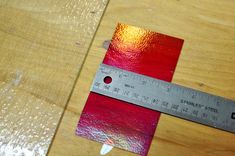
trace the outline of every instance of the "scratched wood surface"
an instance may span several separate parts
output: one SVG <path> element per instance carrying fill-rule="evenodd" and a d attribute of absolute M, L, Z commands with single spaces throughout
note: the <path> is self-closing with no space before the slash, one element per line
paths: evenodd
<path fill-rule="evenodd" d="M 50 150 L 49 156 L 58 156 L 62 155 L 77 156 L 93 156 L 98 155 L 102 145 L 92 141 L 75 136 L 74 131 L 80 115 L 85 103 L 93 77 L 98 66 L 101 62 L 105 54 L 106 50 L 102 48 L 103 41 L 111 38 L 117 23 L 120 22 L 137 26 L 149 29 L 185 39 L 184 45 L 177 68 L 172 82 L 232 99 L 235 99 L 235 8 L 235 0 L 173 0 L 169 1 L 155 0 L 145 0 L 141 1 L 131 0 L 111 0 L 105 13 L 86 60 L 65 114 Z M 197 156 L 235 156 L 235 135 L 173 117 L 166 115 L 162 115 L 149 152 L 149 156 L 180 156 L 184 155 Z M 114 149 L 108 155 L 112 156 L 125 155 L 136 155 L 119 149 Z"/>
<path fill-rule="evenodd" d="M 0 156 L 21 155 L 45 155 L 51 142 L 53 136 L 58 123 L 74 84 L 85 58 L 87 51 L 107 3 L 107 0 L 59 0 L 61 1 L 53 0 L 1 0 L 0 3 Z"/>

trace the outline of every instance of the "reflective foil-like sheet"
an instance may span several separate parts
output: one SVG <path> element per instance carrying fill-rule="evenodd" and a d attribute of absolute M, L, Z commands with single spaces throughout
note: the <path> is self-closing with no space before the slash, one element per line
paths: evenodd
<path fill-rule="evenodd" d="M 142 155 L 147 155 L 155 130 L 161 113 L 155 111 L 134 105 L 128 103 L 91 92 L 89 96 L 79 121 L 76 132 L 77 135 L 103 143 L 108 143 L 116 147 L 123 149 Z M 136 27 L 123 24 L 118 24 L 111 43 L 103 62 L 105 64 L 110 65 L 141 74 L 167 81 L 171 81 L 183 43 L 183 40 Z"/>

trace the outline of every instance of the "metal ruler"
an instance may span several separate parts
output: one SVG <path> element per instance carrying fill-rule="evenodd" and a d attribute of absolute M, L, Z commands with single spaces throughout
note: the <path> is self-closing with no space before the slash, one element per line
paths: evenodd
<path fill-rule="evenodd" d="M 132 72 L 131 72 L 103 64 L 101 64 L 96 74 L 91 90 L 93 92 L 117 99 L 124 101 L 140 106 L 168 114 L 188 120 L 203 124 L 208 126 L 235 133 L 235 101 L 227 99 L 217 96 L 178 85 L 170 83 Z"/>

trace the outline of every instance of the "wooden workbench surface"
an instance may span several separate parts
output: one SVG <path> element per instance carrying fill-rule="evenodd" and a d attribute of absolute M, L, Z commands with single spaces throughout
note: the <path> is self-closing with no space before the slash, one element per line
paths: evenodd
<path fill-rule="evenodd" d="M 133 0 L 123 1 L 125 0 L 111 0 L 108 6 L 100 25 L 83 67 L 74 91 L 60 126 L 50 150 L 49 156 L 67 155 L 72 156 L 99 155 L 101 144 L 74 135 L 75 128 L 89 92 L 90 86 L 96 70 L 105 55 L 106 50 L 102 48 L 103 41 L 111 39 L 115 28 L 118 22 L 137 26 L 149 29 L 155 31 L 179 37 L 185 40 L 183 48 L 173 80 L 172 82 L 232 99 L 235 99 L 235 8 L 235 2 L 232 0 L 217 1 L 211 0 L 201 0 L 197 1 L 191 0 L 176 0 L 172 1 L 150 0 L 139 1 Z M 235 135 L 197 124 L 162 114 L 161 118 L 152 143 L 149 155 L 154 156 L 180 156 L 184 155 L 197 156 L 235 156 Z M 108 155 L 113 156 L 122 155 L 136 155 L 119 149 L 114 149 Z"/>
<path fill-rule="evenodd" d="M 75 135 L 76 126 L 88 95 L 90 86 L 96 70 L 103 59 L 106 50 L 102 48 L 103 41 L 111 39 L 118 22 L 145 28 L 162 33 L 181 38 L 185 40 L 181 55 L 172 82 L 232 99 L 235 99 L 235 0 L 170 0 L 166 1 L 160 0 L 110 0 L 84 64 L 82 64 L 91 37 L 86 38 L 82 37 L 77 29 L 84 28 L 84 33 L 94 29 L 96 24 L 86 29 L 82 23 L 88 21 L 92 23 L 93 19 L 98 20 L 102 13 L 88 8 L 89 16 L 82 21 L 77 21 L 75 16 L 80 16 L 79 8 L 84 7 L 82 1 L 57 1 L 55 6 L 53 0 L 34 5 L 35 0 L 25 6 L 20 2 L 8 1 L 13 4 L 7 8 L 3 7 L 7 1 L 2 0 L 0 4 L 2 13 L 0 15 L 5 21 L 1 20 L 0 39 L 1 45 L 0 72 L 0 88 L 5 86 L 5 82 L 15 77 L 17 78 L 11 85 L 18 85 L 18 78 L 22 78 L 19 89 L 13 90 L 14 95 L 21 96 L 24 108 L 25 101 L 30 104 L 35 100 L 35 108 L 38 104 L 43 108 L 55 103 L 55 110 L 53 119 L 58 120 L 61 111 L 65 104 L 70 92 L 79 69 L 81 68 L 81 71 L 64 115 L 48 154 L 50 156 L 95 156 L 99 155 L 102 144 L 79 137 Z M 235 156 L 235 135 L 166 115 L 162 114 L 149 152 L 149 156 L 199 156 Z M 114 156 L 130 156 L 135 154 L 115 148 L 107 155 Z M 55 16 L 61 5 L 66 7 L 60 10 L 61 16 Z M 40 13 L 40 7 L 46 9 L 47 14 Z M 32 24 L 24 25 L 30 20 L 34 20 Z M 106 5 L 104 0 L 98 9 Z M 47 6 L 53 8 L 47 12 Z M 9 27 L 13 22 L 16 27 Z M 37 90 L 31 89 L 36 86 Z M 89 4 L 94 1 L 89 0 Z M 19 67 L 21 71 L 16 71 Z"/>
<path fill-rule="evenodd" d="M 75 81 L 84 61 L 88 49 L 106 5 L 107 0 L 100 1 L 94 0 L 21 0 L 22 1 L 14 0 L 1 0 L 0 3 L 0 156 L 21 155 L 44 155 L 48 150 L 61 116 L 73 87 Z"/>

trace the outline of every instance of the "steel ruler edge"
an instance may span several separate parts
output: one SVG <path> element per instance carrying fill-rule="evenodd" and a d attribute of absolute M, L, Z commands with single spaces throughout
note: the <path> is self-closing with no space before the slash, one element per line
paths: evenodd
<path fill-rule="evenodd" d="M 230 132 L 235 133 L 235 101 L 218 96 L 213 95 L 175 84 L 167 82 L 139 74 L 114 67 L 103 64 L 101 64 L 97 72 L 91 88 L 91 91 L 96 93 L 120 100 L 133 104 L 154 110 L 171 115 L 177 117 L 195 122 L 212 127 Z"/>

